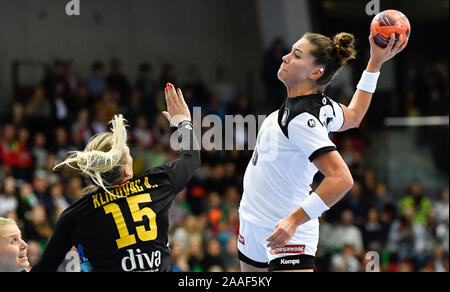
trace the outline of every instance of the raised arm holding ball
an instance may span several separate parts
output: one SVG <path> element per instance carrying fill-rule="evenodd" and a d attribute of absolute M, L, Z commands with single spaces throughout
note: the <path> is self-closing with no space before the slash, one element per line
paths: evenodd
<path fill-rule="evenodd" d="M 281 107 L 267 118 L 262 125 L 252 159 L 248 165 L 244 178 L 244 192 L 240 207 L 239 255 L 242 271 L 252 272 L 273 271 L 313 271 L 319 236 L 319 228 L 318 217 L 338 202 L 352 187 L 353 179 L 347 166 L 328 136 L 328 132 L 336 132 L 358 127 L 366 114 L 373 96 L 382 65 L 407 47 L 408 40 L 405 35 L 392 33 L 387 46 L 383 48 L 376 44 L 372 33 L 369 38 L 371 57 L 348 107 L 337 103 L 323 93 L 340 68 L 356 56 L 353 34 L 341 33 L 331 39 L 323 35 L 307 33 L 293 45 L 292 50 L 284 58 L 277 77 L 286 85 L 288 97 Z M 314 191 L 310 186 L 317 169 L 326 177 Z M 385 25 L 393 24 L 382 17 Z"/>

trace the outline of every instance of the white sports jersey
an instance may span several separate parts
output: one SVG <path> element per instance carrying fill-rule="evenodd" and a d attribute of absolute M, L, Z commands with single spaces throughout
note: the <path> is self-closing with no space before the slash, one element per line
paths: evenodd
<path fill-rule="evenodd" d="M 281 220 L 297 210 L 302 202 L 309 196 L 313 179 L 318 170 L 312 162 L 317 157 L 327 152 L 336 150 L 336 146 L 329 138 L 329 132 L 338 130 L 343 126 L 344 120 L 343 111 L 339 104 L 322 94 L 315 94 L 294 98 L 287 98 L 279 110 L 274 112 L 265 119 L 258 133 L 257 142 L 252 158 L 247 167 L 244 177 L 244 191 L 239 210 L 240 216 L 256 225 L 272 228 Z M 296 228 L 306 230 L 318 226 L 318 219 L 314 219 Z"/>

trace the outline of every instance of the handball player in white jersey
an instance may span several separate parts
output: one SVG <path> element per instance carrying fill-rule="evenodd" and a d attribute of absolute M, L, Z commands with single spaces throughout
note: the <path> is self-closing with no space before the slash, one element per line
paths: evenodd
<path fill-rule="evenodd" d="M 370 59 L 349 105 L 345 106 L 334 101 L 323 93 L 340 68 L 356 56 L 353 34 L 339 33 L 332 39 L 322 35 L 307 33 L 292 46 L 292 51 L 283 57 L 278 76 L 286 87 L 288 95 L 281 107 L 266 118 L 259 131 L 255 150 L 244 175 L 244 191 L 239 210 L 240 224 L 238 247 L 242 271 L 247 272 L 280 271 L 313 271 L 315 267 L 315 255 L 319 238 L 319 226 L 318 217 L 339 201 L 352 187 L 353 181 L 350 171 L 328 136 L 329 132 L 344 131 L 348 129 L 358 127 L 369 107 L 377 82 L 382 64 L 396 55 L 406 47 L 408 40 L 399 39 L 396 43 L 392 35 L 388 46 L 384 49 L 376 45 L 370 35 Z M 310 186 L 317 171 L 321 172 L 325 177 L 319 186 L 313 191 Z"/>

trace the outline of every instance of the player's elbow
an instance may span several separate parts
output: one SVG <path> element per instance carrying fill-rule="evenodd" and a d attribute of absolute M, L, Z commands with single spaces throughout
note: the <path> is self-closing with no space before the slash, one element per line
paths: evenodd
<path fill-rule="evenodd" d="M 362 121 L 363 120 L 356 117 L 351 121 L 350 126 L 350 128 L 359 128 L 360 125 Z"/>
<path fill-rule="evenodd" d="M 359 128 L 360 125 L 364 116 L 363 114 L 356 111 L 352 109 L 351 111 L 350 109 L 351 114 L 347 117 L 349 117 L 349 128 Z"/>
<path fill-rule="evenodd" d="M 344 171 L 342 171 L 339 177 L 339 185 L 342 192 L 346 193 L 349 191 L 350 191 L 354 184 L 354 181 L 352 176 L 349 170 L 347 169 Z"/>
<path fill-rule="evenodd" d="M 354 184 L 354 181 L 350 173 L 348 174 L 346 174 L 342 179 L 342 186 L 345 191 L 346 192 L 350 191 Z"/>

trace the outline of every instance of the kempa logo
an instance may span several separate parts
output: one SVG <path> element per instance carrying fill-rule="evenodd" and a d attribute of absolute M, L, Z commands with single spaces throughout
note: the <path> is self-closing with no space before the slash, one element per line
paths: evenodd
<path fill-rule="evenodd" d="M 281 259 L 280 263 L 283 265 L 293 265 L 300 264 L 300 260 L 299 259 L 295 259 L 291 260 Z"/>
<path fill-rule="evenodd" d="M 65 9 L 66 15 L 71 16 L 75 16 L 73 15 L 79 16 L 80 14 L 80 0 L 72 0 L 67 3 Z"/>

